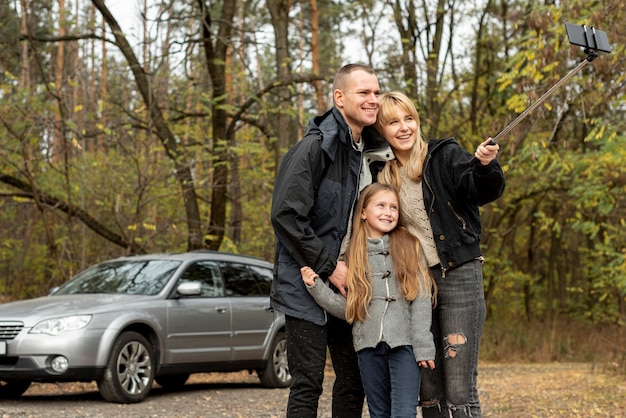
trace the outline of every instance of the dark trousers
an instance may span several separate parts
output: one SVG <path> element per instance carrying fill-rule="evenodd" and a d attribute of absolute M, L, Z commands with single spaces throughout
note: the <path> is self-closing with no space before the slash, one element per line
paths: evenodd
<path fill-rule="evenodd" d="M 406 345 L 392 348 L 385 342 L 381 342 L 374 348 L 366 348 L 359 351 L 358 355 L 362 379 L 366 395 L 371 418 L 415 418 L 417 414 L 421 371 L 413 352 L 412 346 Z"/>
<path fill-rule="evenodd" d="M 359 371 L 357 357 L 353 347 L 351 325 L 344 321 L 329 315 L 327 325 L 321 326 L 289 316 L 286 317 L 286 329 L 287 351 L 289 366 L 293 380 L 290 390 L 287 412 L 287 418 L 316 418 L 319 398 L 322 393 L 327 346 L 330 353 L 336 377 L 333 388 L 332 401 L 332 416 L 338 418 L 360 418 L 362 414 L 364 394 Z"/>

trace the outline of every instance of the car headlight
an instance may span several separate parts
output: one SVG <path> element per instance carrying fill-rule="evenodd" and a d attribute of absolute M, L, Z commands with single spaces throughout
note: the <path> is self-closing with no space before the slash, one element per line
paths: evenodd
<path fill-rule="evenodd" d="M 50 319 L 42 321 L 37 324 L 31 329 L 30 333 L 37 334 L 41 334 L 58 335 L 67 331 L 73 331 L 81 329 L 88 325 L 92 317 L 91 315 L 77 315 L 73 316 L 70 316 Z"/>

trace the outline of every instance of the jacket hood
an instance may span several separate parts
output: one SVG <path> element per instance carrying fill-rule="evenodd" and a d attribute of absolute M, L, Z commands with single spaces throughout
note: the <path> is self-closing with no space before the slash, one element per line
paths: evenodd
<path fill-rule="evenodd" d="M 334 106 L 324 113 L 311 119 L 307 128 L 307 135 L 321 134 L 323 139 L 322 142 L 322 149 L 330 155 L 334 155 L 334 147 L 338 146 L 337 142 L 332 139 L 336 137 L 346 146 L 348 139 L 352 140 L 352 131 L 339 110 Z M 362 132 L 362 136 L 366 150 L 375 149 L 388 146 L 387 142 L 380 135 L 373 126 L 366 126 Z"/>
<path fill-rule="evenodd" d="M 337 108 L 333 107 L 324 113 L 311 119 L 307 129 L 307 136 L 312 135 L 321 135 L 322 139 L 322 148 L 333 160 L 335 155 L 336 148 L 340 144 L 333 138 L 338 138 L 340 142 L 345 145 L 348 139 L 352 137 L 350 129 L 342 115 Z"/>

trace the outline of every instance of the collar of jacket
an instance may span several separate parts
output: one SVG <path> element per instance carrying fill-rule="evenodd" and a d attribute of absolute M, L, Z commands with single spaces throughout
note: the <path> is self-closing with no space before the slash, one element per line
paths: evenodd
<path fill-rule="evenodd" d="M 431 153 L 438 149 L 446 144 L 453 142 L 457 142 L 455 138 L 449 138 L 445 139 L 430 139 L 428 142 L 428 152 Z"/>
<path fill-rule="evenodd" d="M 376 161 L 380 161 L 384 162 L 392 160 L 395 158 L 392 148 L 388 144 L 384 144 L 378 148 L 369 150 L 365 152 L 365 157 L 368 164 Z"/>
<path fill-rule="evenodd" d="M 311 119 L 308 126 L 307 135 L 316 133 L 322 135 L 322 148 L 329 156 L 334 156 L 336 147 L 340 144 L 334 138 L 338 138 L 340 143 L 348 146 L 348 141 L 352 141 L 352 133 L 350 128 L 342 114 L 337 108 L 334 106 L 324 113 Z M 366 126 L 362 132 L 362 139 L 365 145 L 364 149 L 367 150 L 379 148 L 387 144 L 384 140 L 372 126 Z"/>

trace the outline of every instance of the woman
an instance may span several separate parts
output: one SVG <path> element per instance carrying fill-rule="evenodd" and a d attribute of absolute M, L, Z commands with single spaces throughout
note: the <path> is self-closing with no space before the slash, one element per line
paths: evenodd
<path fill-rule="evenodd" d="M 433 282 L 417 238 L 401 225 L 401 211 L 398 194 L 394 187 L 388 184 L 375 183 L 366 187 L 361 194 L 355 209 L 351 236 L 346 255 L 347 277 L 347 300 L 324 284 L 314 270 L 305 266 L 301 270 L 303 280 L 316 302 L 332 315 L 345 319 L 352 324 L 353 345 L 358 357 L 359 368 L 368 404 L 370 416 L 374 418 L 416 418 L 419 394 L 420 368 L 434 368 L 435 348 L 430 328 L 432 313 L 432 294 Z"/>
<path fill-rule="evenodd" d="M 496 158 L 499 146 L 490 144 L 490 139 L 480 144 L 473 157 L 453 139 L 422 141 L 418 113 L 410 99 L 402 93 L 392 92 L 381 96 L 376 128 L 392 147 L 396 159 L 388 162 L 378 176 L 378 181 L 395 185 L 399 189 L 401 204 L 404 208 L 405 225 L 420 241 L 438 289 L 436 306 L 433 312 L 432 328 L 437 354 L 435 368 L 422 373 L 420 400 L 423 418 L 442 417 L 482 417 L 477 390 L 478 351 L 486 313 L 482 277 L 481 225 L 478 207 L 500 197 L 504 189 L 504 175 Z"/>

